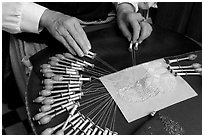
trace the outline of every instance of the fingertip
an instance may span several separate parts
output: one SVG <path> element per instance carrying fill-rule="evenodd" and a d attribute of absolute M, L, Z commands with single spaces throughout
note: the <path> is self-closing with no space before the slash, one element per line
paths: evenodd
<path fill-rule="evenodd" d="M 139 40 L 138 43 L 141 44 L 142 42 L 142 40 Z"/>
<path fill-rule="evenodd" d="M 89 50 L 91 49 L 91 45 L 89 43 L 88 46 L 87 46 Z"/>
<path fill-rule="evenodd" d="M 85 56 L 84 55 L 84 54 L 85 53 L 81 52 L 77 54 L 81 57 Z"/>

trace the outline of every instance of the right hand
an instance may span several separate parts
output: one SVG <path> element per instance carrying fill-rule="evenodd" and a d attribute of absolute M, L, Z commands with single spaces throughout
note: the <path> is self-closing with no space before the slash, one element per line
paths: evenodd
<path fill-rule="evenodd" d="M 123 3 L 125 4 L 121 4 L 118 6 L 117 15 L 117 19 L 118 25 L 124 36 L 130 41 L 132 40 L 134 44 L 135 43 L 137 42 L 140 43 L 145 39 L 150 36 L 151 32 L 152 32 L 152 28 L 150 24 L 146 21 L 144 21 L 144 17 L 139 13 L 134 12 L 134 11 L 133 7 L 129 4 Z M 131 28 L 132 28 L 132 30 L 128 29 Z"/>
<path fill-rule="evenodd" d="M 71 53 L 75 55 L 77 54 L 81 57 L 87 54 L 89 53 L 87 52 L 91 49 L 91 45 L 86 35 L 86 34 L 78 21 L 75 17 L 73 17 L 63 14 L 59 12 L 54 11 L 47 9 L 46 9 L 42 16 L 40 20 L 40 25 L 41 27 L 45 27 L 51 34 L 51 35 L 63 44 Z"/>

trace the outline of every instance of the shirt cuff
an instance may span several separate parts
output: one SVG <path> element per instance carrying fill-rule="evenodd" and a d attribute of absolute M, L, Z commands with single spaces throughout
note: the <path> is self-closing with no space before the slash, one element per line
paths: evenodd
<path fill-rule="evenodd" d="M 34 3 L 29 2 L 25 4 L 22 10 L 21 20 L 20 27 L 20 28 L 22 32 L 27 32 L 38 33 L 42 30 L 39 29 L 39 25 L 40 19 L 42 15 L 47 8 L 46 8 L 35 3 Z"/>

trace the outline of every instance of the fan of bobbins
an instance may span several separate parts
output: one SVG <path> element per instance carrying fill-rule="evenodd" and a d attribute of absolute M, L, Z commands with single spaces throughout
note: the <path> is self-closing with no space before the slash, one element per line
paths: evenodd
<path fill-rule="evenodd" d="M 43 90 L 39 92 L 39 95 L 33 102 L 42 104 L 38 113 L 33 117 L 33 121 L 37 121 L 38 125 L 44 125 L 49 123 L 53 119 L 63 113 L 68 113 L 66 120 L 58 124 L 53 127 L 46 128 L 41 134 L 46 135 L 56 134 L 57 135 L 65 135 L 63 134 L 72 135 L 114 135 L 119 134 L 114 131 L 114 127 L 116 112 L 116 105 L 114 101 L 110 95 L 100 81 L 99 77 L 112 73 L 106 69 L 98 67 L 93 64 L 81 59 L 75 57 L 69 53 L 65 53 L 63 54 L 56 54 L 55 56 L 51 57 L 49 63 L 41 65 L 41 71 L 44 77 L 43 84 Z M 98 60 L 111 70 L 115 69 L 108 64 L 98 57 L 97 57 L 95 53 L 89 52 L 85 58 Z"/>

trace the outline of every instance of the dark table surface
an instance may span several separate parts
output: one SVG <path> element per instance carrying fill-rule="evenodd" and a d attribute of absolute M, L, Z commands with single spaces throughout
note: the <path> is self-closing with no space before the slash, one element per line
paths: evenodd
<path fill-rule="evenodd" d="M 174 56 L 179 55 L 184 56 L 190 52 L 192 52 L 198 55 L 198 58 L 193 62 L 197 62 L 201 63 L 202 56 L 201 51 L 201 47 L 189 39 L 180 34 L 154 26 L 153 31 L 150 37 L 144 41 L 139 47 L 138 58 L 137 57 L 138 64 L 161 58 Z M 91 51 L 98 54 L 96 55 L 105 61 L 118 70 L 120 70 L 131 66 L 132 65 L 130 52 L 128 51 L 129 43 L 122 35 L 116 24 L 112 23 L 113 24 L 108 24 L 102 25 L 95 27 L 89 27 L 85 28 L 88 37 L 91 43 L 92 47 Z M 32 57 L 31 56 L 31 61 L 33 65 L 33 70 L 30 77 L 29 82 L 27 89 L 26 96 L 26 105 L 28 114 L 33 131 L 37 134 L 39 134 L 46 128 L 51 127 L 55 125 L 61 121 L 65 120 L 67 115 L 63 114 L 58 117 L 54 118 L 51 122 L 46 125 L 39 126 L 37 122 L 33 122 L 31 119 L 34 115 L 38 113 L 38 110 L 41 105 L 31 102 L 38 97 L 38 93 L 42 90 L 42 86 L 41 82 L 43 79 L 42 73 L 40 73 L 40 65 L 48 63 L 48 58 L 58 53 L 62 53 L 67 52 L 66 49 L 62 48 L 61 44 L 57 42 L 50 37 L 45 42 L 49 47 L 41 51 Z M 184 130 L 184 134 L 202 134 L 202 80 L 201 76 L 186 76 L 188 77 L 183 77 L 193 89 L 197 92 L 198 96 L 187 100 L 166 108 L 159 111 L 159 113 L 167 115 L 174 120 L 178 122 L 182 126 Z M 141 132 L 141 127 L 147 123 L 151 124 L 151 119 L 147 116 L 130 123 L 127 122 L 120 111 L 118 109 L 116 117 L 115 130 L 120 134 L 146 134 L 143 132 Z M 103 67 L 101 63 L 94 60 L 92 61 L 95 65 Z M 168 134 L 159 130 L 153 134 Z M 193 61 L 184 61 L 183 64 L 192 64 Z M 158 124 L 154 128 L 161 128 Z"/>

